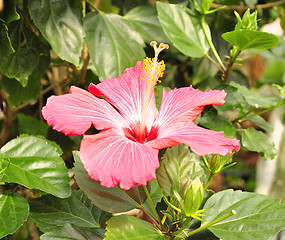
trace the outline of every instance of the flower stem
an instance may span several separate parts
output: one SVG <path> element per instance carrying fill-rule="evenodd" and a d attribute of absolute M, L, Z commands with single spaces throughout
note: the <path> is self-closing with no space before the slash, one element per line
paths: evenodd
<path fill-rule="evenodd" d="M 206 191 L 208 188 L 213 179 L 214 175 L 215 174 L 210 171 L 210 175 L 206 184 L 205 185 L 203 190 Z"/>
<path fill-rule="evenodd" d="M 186 233 L 186 234 L 182 236 L 178 236 L 173 239 L 175 240 L 186 239 L 186 238 L 195 234 L 203 230 L 208 228 L 213 225 L 221 221 L 222 221 L 227 218 L 236 214 L 237 213 L 233 210 L 232 209 L 229 213 L 216 220 L 205 225 L 188 233 Z"/>
<path fill-rule="evenodd" d="M 213 53 L 215 57 L 219 63 L 223 71 L 221 72 L 225 72 L 226 70 L 226 69 L 218 53 L 217 52 L 209 34 L 209 33 L 206 28 L 205 18 L 205 14 L 202 14 L 201 17 L 201 22 L 202 28 L 206 37 L 207 40 Z"/>
<path fill-rule="evenodd" d="M 163 225 L 161 221 L 157 211 L 156 210 L 156 209 L 152 200 L 149 192 L 146 186 L 144 185 L 143 184 L 143 188 L 146 194 L 148 201 L 149 199 L 150 205 L 157 219 L 157 221 L 158 221 L 161 228 L 161 230 L 165 231 L 166 233 L 166 230 Z"/>

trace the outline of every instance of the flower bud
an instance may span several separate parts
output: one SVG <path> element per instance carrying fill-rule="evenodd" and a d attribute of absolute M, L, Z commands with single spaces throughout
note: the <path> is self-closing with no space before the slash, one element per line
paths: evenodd
<path fill-rule="evenodd" d="M 209 161 L 210 172 L 211 171 L 213 173 L 218 173 L 222 167 L 221 165 L 222 161 L 222 157 L 223 156 L 214 154 Z"/>
<path fill-rule="evenodd" d="M 199 209 L 200 206 L 203 200 L 203 192 L 204 192 L 202 183 L 198 177 L 196 177 L 192 182 L 189 189 L 187 190 L 185 195 L 184 198 L 184 211 L 187 217 L 188 216 L 195 216 L 195 215 Z"/>

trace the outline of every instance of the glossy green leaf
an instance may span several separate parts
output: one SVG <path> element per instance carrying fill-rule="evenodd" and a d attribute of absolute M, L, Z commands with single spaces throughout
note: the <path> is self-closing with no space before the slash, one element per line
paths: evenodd
<path fill-rule="evenodd" d="M 246 105 L 246 102 L 244 97 L 237 88 L 232 86 L 228 84 L 224 84 L 226 85 L 222 85 L 221 88 L 218 89 L 220 90 L 224 89 L 227 94 L 226 98 L 225 99 L 225 103 L 222 105 L 213 105 L 213 107 L 219 111 L 225 112 L 234 108 L 238 106 L 239 105 Z"/>
<path fill-rule="evenodd" d="M 57 145 L 42 138 L 31 136 L 23 136 L 12 140 L 3 146 L 0 151 L 0 155 L 2 156 L 3 168 L 7 167 L 1 179 L 2 182 L 17 183 L 32 189 L 39 189 L 58 197 L 63 198 L 68 197 L 71 192 L 69 184 L 70 180 L 67 169 L 64 162 L 60 156 L 62 152 Z"/>
<path fill-rule="evenodd" d="M 229 83 L 234 87 L 238 89 L 240 94 L 243 96 L 248 104 L 256 107 L 260 107 L 273 106 L 277 104 L 278 104 L 281 99 L 277 97 L 269 97 L 260 95 L 259 93 L 253 90 L 251 90 L 244 86 L 234 82 Z"/>
<path fill-rule="evenodd" d="M 210 79 L 214 77 L 217 73 L 218 69 L 208 58 L 204 57 L 205 58 L 194 59 L 193 62 L 193 73 L 192 84 L 194 85 L 198 84 L 204 80 Z"/>
<path fill-rule="evenodd" d="M 7 235 L 12 234 L 27 220 L 29 212 L 29 206 L 27 201 L 21 196 L 17 194 L 9 192 L 5 192 L 5 193 L 0 194 L 0 237 L 1 239 Z"/>
<path fill-rule="evenodd" d="M 28 5 L 31 17 L 38 28 L 47 41 L 49 42 L 53 49 L 58 55 L 59 57 L 76 65 L 77 67 L 79 64 L 79 59 L 81 55 L 81 51 L 83 46 L 83 41 L 82 4 L 80 0 L 67 0 L 63 1 L 41 0 L 29 0 Z"/>
<path fill-rule="evenodd" d="M 72 231 L 71 226 L 77 226 L 78 230 L 84 232 L 85 227 L 87 230 L 91 228 L 97 229 L 99 234 L 101 234 L 102 230 L 100 230 L 100 219 L 102 214 L 102 210 L 93 205 L 86 195 L 81 191 L 73 191 L 69 198 L 61 199 L 55 197 L 50 195 L 46 195 L 40 198 L 33 199 L 29 202 L 31 210 L 31 216 L 36 223 L 38 228 L 43 232 L 51 232 L 64 231 L 65 228 L 65 234 L 67 230 Z"/>
<path fill-rule="evenodd" d="M 170 4 L 157 1 L 159 2 L 156 3 L 158 14 L 159 19 L 165 32 L 176 48 L 184 54 L 188 56 L 197 58 L 202 57 L 208 52 L 209 46 L 202 28 L 198 16 L 194 14 L 191 10 L 181 5 Z"/>
<path fill-rule="evenodd" d="M 107 223 L 107 228 L 106 236 L 105 240 L 123 240 L 127 239 L 154 240 L 165 240 L 169 239 L 169 238 L 153 225 L 147 222 L 129 215 L 119 215 L 121 216 L 112 217 Z"/>
<path fill-rule="evenodd" d="M 141 35 L 143 38 L 145 42 L 149 43 L 154 40 L 158 42 L 158 43 L 162 42 L 166 43 L 170 41 L 169 40 L 168 38 L 165 34 L 162 28 L 158 18 L 156 8 L 152 6 L 139 6 L 137 7 L 132 9 L 123 17 L 126 19 L 134 25 L 136 29 Z"/>
<path fill-rule="evenodd" d="M 242 145 L 248 150 L 258 152 L 266 159 L 273 159 L 276 154 L 276 150 L 275 145 L 273 141 L 269 136 L 264 133 L 253 128 L 249 128 L 242 132 Z"/>
<path fill-rule="evenodd" d="M 150 184 L 150 196 L 155 207 L 159 202 L 160 202 L 163 196 L 163 192 L 161 188 L 158 183 L 157 179 L 154 179 L 149 182 Z M 155 218 L 155 213 L 152 208 L 150 202 L 147 198 L 144 204 L 144 208 Z"/>
<path fill-rule="evenodd" d="M 41 80 L 36 77 L 37 76 L 32 74 L 29 79 L 26 87 L 24 87 L 15 79 L 10 79 L 6 77 L 2 76 L 1 83 L 2 87 L 9 96 L 8 98 L 8 102 L 10 106 L 15 107 L 22 103 L 23 103 L 31 99 L 35 99 L 36 98 L 40 95 L 41 91 L 41 85 L 40 81 Z"/>
<path fill-rule="evenodd" d="M 205 113 L 201 119 L 199 121 L 199 125 L 200 125 L 209 129 L 217 131 L 223 131 L 225 136 L 229 138 L 233 138 L 234 137 L 236 133 L 236 129 L 229 119 L 221 115 L 218 115 L 211 111 L 210 111 L 206 113 Z"/>
<path fill-rule="evenodd" d="M 0 57 L 2 58 L 7 56 L 11 54 L 15 51 L 12 46 L 10 40 L 9 36 L 8 35 L 8 29 L 4 22 L 0 18 Z"/>
<path fill-rule="evenodd" d="M 29 77 L 30 76 L 37 65 L 39 60 L 38 61 L 38 56 L 34 48 L 21 48 L 14 53 L 13 53 L 7 56 L 0 61 L 0 72 L 9 78 L 14 78 L 21 83 L 21 84 L 24 88 L 27 85 Z"/>
<path fill-rule="evenodd" d="M 214 0 L 201 0 L 200 2 L 200 6 L 204 13 L 205 13 L 211 8 L 211 4 L 212 4 Z"/>
<path fill-rule="evenodd" d="M 209 198 L 204 207 L 210 209 L 203 213 L 207 215 L 202 223 L 203 226 L 227 214 L 233 209 L 237 214 L 215 224 L 208 228 L 212 232 L 221 239 L 242 240 L 256 239 L 261 240 L 266 240 L 268 239 L 282 229 L 285 225 L 285 205 L 280 203 L 280 200 L 274 199 L 270 199 L 264 195 L 253 193 L 229 190 L 226 190 L 215 194 Z"/>
<path fill-rule="evenodd" d="M 75 166 L 73 169 L 75 176 L 76 181 L 79 186 L 87 195 L 92 202 L 97 206 L 107 212 L 113 212 L 111 213 L 122 212 L 127 211 L 135 208 L 139 208 L 143 203 L 145 199 L 145 194 L 144 190 L 140 187 L 135 186 L 129 190 L 123 190 L 118 187 L 110 188 L 105 187 L 101 185 L 98 181 L 93 180 L 88 174 L 80 160 L 79 153 L 80 152 L 74 151 L 73 154 L 75 161 Z"/>
<path fill-rule="evenodd" d="M 258 115 L 255 116 L 250 118 L 250 121 L 257 125 L 259 127 L 266 131 L 271 132 L 274 130 L 274 127 L 262 117 Z"/>
<path fill-rule="evenodd" d="M 158 182 L 164 191 L 168 194 L 170 194 L 171 185 L 183 197 L 185 191 L 189 188 L 192 181 L 197 177 L 203 182 L 207 179 L 208 173 L 204 165 L 195 154 L 190 152 L 188 147 L 185 145 L 178 145 L 167 149 L 160 162 L 160 166 L 157 170 L 157 178 Z"/>
<path fill-rule="evenodd" d="M 145 56 L 143 48 L 144 47 L 144 43 L 141 37 L 137 32 L 132 24 L 122 17 L 115 14 L 106 14 L 102 12 L 92 12 L 87 14 L 84 21 L 85 37 L 85 41 L 90 54 L 91 59 L 97 74 L 101 81 L 108 78 L 116 77 L 124 73 L 125 69 L 130 67 L 134 67 L 137 61 L 142 61 Z"/>
<path fill-rule="evenodd" d="M 21 113 L 19 113 L 17 114 L 18 124 L 19 130 L 18 130 L 20 134 L 27 133 L 25 134 L 36 135 L 41 135 L 46 136 L 50 127 L 45 123 L 47 122 L 40 121 L 32 116 Z"/>
<path fill-rule="evenodd" d="M 5 22 L 6 25 L 13 21 L 20 19 L 20 15 L 17 12 L 16 7 L 15 0 L 5 0 L 4 4 L 4 8 L 3 12 L 0 12 L 0 18 L 2 18 Z"/>
<path fill-rule="evenodd" d="M 103 229 L 93 228 L 84 228 L 76 226 L 72 224 L 66 223 L 63 227 L 57 230 L 53 230 L 52 232 L 48 232 L 42 235 L 41 235 L 40 239 L 43 240 L 66 240 L 64 239 L 73 240 L 102 240 L 104 235 L 104 231 Z"/>
<path fill-rule="evenodd" d="M 28 83 L 26 87 L 24 87 L 15 79 L 10 79 L 2 75 L 1 82 L 2 87 L 9 96 L 8 101 L 9 105 L 13 107 L 15 107 L 22 103 L 23 103 L 31 99 L 36 99 L 40 94 L 42 89 L 41 82 L 40 80 L 45 73 L 46 70 L 49 65 L 50 60 L 48 56 L 41 55 L 39 58 L 39 63 L 34 70 L 30 76 L 28 80 Z"/>
<path fill-rule="evenodd" d="M 252 49 L 267 49 L 272 48 L 278 45 L 279 41 L 278 37 L 270 33 L 263 32 L 259 31 L 249 30 L 240 30 L 238 31 L 233 31 L 222 34 L 223 39 L 231 43 L 236 46 L 241 50 Z"/>

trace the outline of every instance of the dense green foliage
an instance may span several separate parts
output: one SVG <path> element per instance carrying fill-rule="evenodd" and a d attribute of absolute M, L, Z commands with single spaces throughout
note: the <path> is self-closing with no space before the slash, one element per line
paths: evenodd
<path fill-rule="evenodd" d="M 208 239 L 267 239 L 285 227 L 285 205 L 276 200 L 255 193 L 227 190 L 215 193 L 207 189 L 214 175 L 242 161 L 245 152 L 252 151 L 269 160 L 277 154 L 272 140 L 266 133 L 274 129 L 267 121 L 265 113 L 284 105 L 285 47 L 285 38 L 262 30 L 264 26 L 279 17 L 284 31 L 285 19 L 284 1 L 275 1 L 241 0 L 226 1 L 222 0 L 172 0 L 168 1 L 138 0 L 67 0 L 63 1 L 41 0 L 0 0 L 0 216 L 0 238 L 31 239 L 33 221 L 43 234 L 40 239 L 146 239 Z M 211 130 L 224 131 L 226 137 L 241 139 L 241 152 L 227 157 L 213 156 L 200 157 L 191 152 L 187 146 L 179 145 L 160 152 L 160 166 L 157 171 L 157 178 L 144 186 L 136 186 L 129 190 L 103 187 L 89 176 L 80 160 L 78 152 L 81 136 L 66 136 L 53 130 L 42 120 L 41 109 L 49 96 L 66 94 L 72 84 L 86 89 L 90 82 L 96 83 L 121 75 L 127 68 L 132 67 L 146 56 L 152 57 L 153 53 L 149 43 L 153 40 L 169 44 L 170 48 L 159 56 L 167 63 L 162 83 L 155 88 L 157 105 L 160 105 L 162 91 L 192 85 L 200 90 L 213 89 L 223 89 L 228 93 L 223 105 L 206 107 L 195 123 Z M 149 222 L 127 215 L 115 216 L 111 214 L 123 212 L 139 208 L 148 218 Z M 266 66 L 254 64 L 259 58 L 267 62 Z"/>

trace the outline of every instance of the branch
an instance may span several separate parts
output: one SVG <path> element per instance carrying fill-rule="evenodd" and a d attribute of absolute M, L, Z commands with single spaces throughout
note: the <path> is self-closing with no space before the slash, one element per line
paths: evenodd
<path fill-rule="evenodd" d="M 46 88 L 42 91 L 37 99 L 31 99 L 24 103 L 19 105 L 15 110 L 15 112 L 17 112 L 29 105 L 34 103 L 38 101 L 38 99 L 42 97 L 42 96 L 50 91 L 56 87 L 56 86 L 61 85 L 66 82 L 66 79 L 63 79 L 63 80 L 57 83 L 53 84 L 52 84 Z"/>
<path fill-rule="evenodd" d="M 86 45 L 84 42 L 82 53 L 82 57 L 84 61 L 83 65 L 79 78 L 79 83 L 83 85 L 84 85 L 85 81 L 86 74 L 88 66 L 90 60 L 90 56 L 87 49 Z"/>
<path fill-rule="evenodd" d="M 225 7 L 223 6 L 225 5 L 221 5 L 213 3 L 212 3 L 211 7 L 215 9 L 219 8 L 224 7 L 223 9 L 224 10 L 235 11 L 233 10 L 244 12 L 242 11 L 246 11 L 249 7 L 250 10 L 264 9 L 269 8 L 276 6 L 283 5 L 285 4 L 285 0 L 280 0 L 280 1 L 269 3 L 263 4 L 259 4 L 252 6 L 234 5 Z"/>
<path fill-rule="evenodd" d="M 10 129 L 11 129 L 14 118 L 14 112 L 12 108 L 10 106 L 7 101 L 8 96 L 7 95 L 2 89 L 0 92 L 0 100 L 2 105 L 2 109 L 4 116 L 2 128 L 0 134 L 0 147 L 2 147 L 6 142 L 10 134 Z"/>

